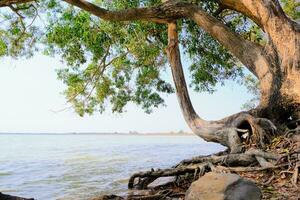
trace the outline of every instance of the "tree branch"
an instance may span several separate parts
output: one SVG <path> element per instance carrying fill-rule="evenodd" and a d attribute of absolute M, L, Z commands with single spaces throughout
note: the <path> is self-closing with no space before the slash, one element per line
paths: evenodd
<path fill-rule="evenodd" d="M 34 0 L 0 0 L 0 7 L 6 7 L 16 4 L 21 4 L 36 1 Z"/>
<path fill-rule="evenodd" d="M 189 15 L 189 8 L 192 4 L 184 2 L 176 1 L 168 1 L 158 6 L 153 7 L 137 8 L 126 9 L 118 11 L 110 11 L 100 7 L 92 3 L 90 3 L 84 0 L 63 0 L 72 5 L 76 6 L 97 16 L 104 20 L 115 21 L 124 21 L 143 20 L 155 22 L 160 23 L 167 23 L 176 19 L 182 18 Z"/>
<path fill-rule="evenodd" d="M 220 4 L 228 9 L 234 10 L 240 13 L 241 13 L 251 19 L 258 25 L 263 29 L 266 29 L 268 25 L 268 21 L 272 18 L 277 17 L 283 18 L 287 18 L 278 0 L 270 0 L 266 1 L 258 0 L 250 0 L 252 1 L 246 0 L 220 0 L 219 2 Z"/>
<path fill-rule="evenodd" d="M 264 76 L 268 73 L 269 69 L 268 65 L 268 61 L 264 54 L 264 50 L 262 46 L 251 41 L 245 39 L 230 29 L 224 24 L 214 17 L 208 14 L 200 8 L 195 8 L 190 17 L 192 19 L 202 28 L 225 47 L 245 65 L 252 73 L 258 77 Z"/>

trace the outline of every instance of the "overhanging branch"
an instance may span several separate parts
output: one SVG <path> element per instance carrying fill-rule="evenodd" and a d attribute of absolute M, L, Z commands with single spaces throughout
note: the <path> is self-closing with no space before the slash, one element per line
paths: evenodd
<path fill-rule="evenodd" d="M 167 23 L 175 20 L 180 18 L 184 18 L 189 15 L 189 8 L 193 5 L 185 2 L 177 1 L 168 1 L 158 6 L 141 8 L 134 8 L 117 11 L 110 11 L 100 7 L 92 3 L 88 2 L 84 0 L 63 0 L 72 5 L 76 6 L 97 16 L 104 20 L 113 21 L 125 21 L 142 20 L 155 22 L 160 23 Z"/>

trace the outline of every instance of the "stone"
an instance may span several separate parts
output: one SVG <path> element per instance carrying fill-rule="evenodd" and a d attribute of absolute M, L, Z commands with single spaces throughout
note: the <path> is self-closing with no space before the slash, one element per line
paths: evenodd
<path fill-rule="evenodd" d="M 192 183 L 190 187 L 186 193 L 185 199 L 188 200 L 260 200 L 262 197 L 261 191 L 253 182 L 246 180 L 235 174 L 223 173 L 215 173 L 211 172 L 206 174 L 200 178 L 196 181 Z"/>
<path fill-rule="evenodd" d="M 228 186 L 228 187 L 225 192 L 225 200 L 259 200 L 263 197 L 262 196 L 260 189 L 252 182 L 244 179 L 241 179 L 236 182 Z"/>
<path fill-rule="evenodd" d="M 124 200 L 124 198 L 119 196 L 113 195 L 102 195 L 104 196 L 94 198 L 91 200 Z"/>

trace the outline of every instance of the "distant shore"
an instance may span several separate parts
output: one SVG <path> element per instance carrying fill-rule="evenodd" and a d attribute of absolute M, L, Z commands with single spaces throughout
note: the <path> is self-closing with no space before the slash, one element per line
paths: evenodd
<path fill-rule="evenodd" d="M 195 134 L 188 132 L 178 131 L 180 132 L 150 132 L 146 133 L 134 132 L 123 133 L 119 132 L 114 132 L 104 133 L 98 132 L 100 133 L 94 132 L 74 132 L 56 133 L 32 133 L 28 132 L 22 133 L 2 132 L 0 132 L 0 135 L 115 135 L 134 136 L 191 136 Z"/>

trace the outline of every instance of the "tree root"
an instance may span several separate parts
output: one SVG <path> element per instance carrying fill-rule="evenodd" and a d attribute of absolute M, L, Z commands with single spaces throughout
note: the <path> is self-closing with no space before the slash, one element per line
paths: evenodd
<path fill-rule="evenodd" d="M 158 178 L 162 177 L 166 177 L 184 175 L 188 173 L 192 173 L 194 174 L 198 170 L 200 171 L 204 169 L 209 166 L 208 163 L 200 163 L 202 164 L 198 165 L 174 168 L 166 169 L 163 170 L 159 169 L 155 171 L 151 170 L 151 171 L 137 173 L 131 176 L 129 180 L 128 187 L 130 189 L 134 188 L 139 189 L 146 189 L 148 185 L 154 181 Z M 136 184 L 134 182 L 136 178 L 140 178 Z"/>
<path fill-rule="evenodd" d="M 273 136 L 276 134 L 277 130 L 276 126 L 269 120 L 264 118 L 258 118 L 246 112 L 242 112 L 237 114 L 230 116 L 218 121 L 207 122 L 205 126 L 196 131 L 196 134 L 205 139 L 210 138 L 206 141 L 212 141 L 217 142 L 229 148 L 230 153 L 240 153 L 250 148 L 266 149 L 267 145 L 271 142 Z"/>
<path fill-rule="evenodd" d="M 196 179 L 196 177 L 202 176 L 205 172 L 210 171 L 230 171 L 234 172 L 249 171 L 265 170 L 269 169 L 278 168 L 282 165 L 276 166 L 266 160 L 276 160 L 280 158 L 280 156 L 269 153 L 256 149 L 252 149 L 244 153 L 234 154 L 220 155 L 202 156 L 196 157 L 192 159 L 182 161 L 174 167 L 167 169 L 162 170 L 160 169 L 156 170 L 152 170 L 145 172 L 140 172 L 135 174 L 131 176 L 129 180 L 128 187 L 130 189 L 134 188 L 139 189 L 147 189 L 147 186 L 157 179 L 161 177 L 175 177 L 178 181 L 178 177 L 183 176 L 187 176 L 187 178 L 191 178 Z M 261 167 L 245 167 L 258 163 L 256 162 L 260 163 Z M 243 167 L 234 167 L 236 166 L 245 166 Z M 136 182 L 136 178 L 138 181 Z"/>
<path fill-rule="evenodd" d="M 168 191 L 172 188 L 181 188 L 181 189 L 173 191 L 172 195 L 184 198 L 184 193 L 192 182 L 196 180 L 207 172 L 211 171 L 221 173 L 236 173 L 240 174 L 247 173 L 260 173 L 273 174 L 268 179 L 263 181 L 260 183 L 261 187 L 267 187 L 275 180 L 282 179 L 279 172 L 285 173 L 289 173 L 291 178 L 290 181 L 295 187 L 299 187 L 299 172 L 300 162 L 298 158 L 300 152 L 296 151 L 290 152 L 283 154 L 270 153 L 259 149 L 250 149 L 243 153 L 237 153 L 235 154 L 223 152 L 214 155 L 206 156 L 200 156 L 184 160 L 171 168 L 162 170 L 160 169 L 137 173 L 130 178 L 128 186 L 131 189 L 135 188 L 141 190 L 149 189 L 153 191 L 160 191 L 169 188 Z M 174 180 L 162 186 L 148 187 L 150 183 L 161 177 L 174 177 Z M 138 199 L 172 199 L 168 192 L 165 197 L 160 193 L 154 193 L 154 194 L 144 198 L 135 198 Z M 294 169 L 294 172 L 289 170 Z M 133 197 L 128 199 L 134 199 Z"/>
<path fill-rule="evenodd" d="M 138 197 L 134 196 L 127 199 L 147 199 L 151 200 L 156 199 L 172 199 L 172 197 L 184 197 L 184 193 L 191 183 L 210 171 L 222 173 L 237 173 L 241 175 L 246 174 L 269 174 L 265 178 L 260 180 L 258 184 L 262 187 L 268 187 L 273 184 L 279 182 L 283 179 L 289 180 L 289 183 L 299 188 L 300 148 L 300 136 L 297 131 L 298 131 L 299 127 L 294 128 L 296 129 L 289 130 L 284 134 L 270 138 L 271 143 L 266 143 L 264 148 L 251 145 L 257 148 L 249 147 L 244 152 L 234 153 L 229 150 L 206 156 L 200 156 L 190 159 L 186 159 L 180 162 L 176 165 L 168 169 L 161 170 L 161 169 L 147 171 L 133 174 L 129 179 L 128 188 L 142 190 L 150 189 L 153 193 L 150 195 L 143 195 Z M 173 181 L 167 183 L 163 185 L 153 186 L 148 186 L 160 177 L 174 177 Z M 264 119 L 258 118 L 256 122 L 261 127 L 269 127 L 270 131 L 274 131 L 273 125 Z M 242 127 L 236 130 L 244 133 L 248 132 Z"/>
<path fill-rule="evenodd" d="M 298 162 L 295 167 L 294 172 L 292 176 L 292 177 L 291 181 L 293 185 L 297 188 L 298 188 L 297 185 L 299 173 L 300 162 Z"/>

